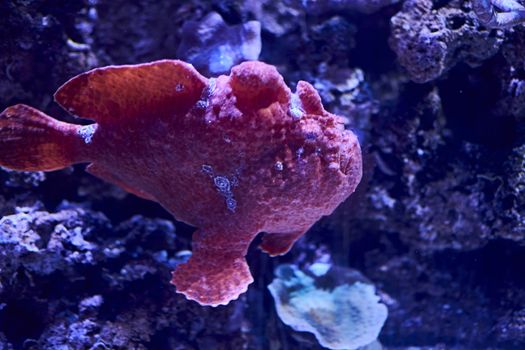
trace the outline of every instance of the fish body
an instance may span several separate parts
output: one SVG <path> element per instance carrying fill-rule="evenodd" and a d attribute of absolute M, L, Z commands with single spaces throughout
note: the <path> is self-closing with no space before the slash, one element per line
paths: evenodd
<path fill-rule="evenodd" d="M 233 68 L 230 75 L 209 79 L 202 76 L 189 64 L 175 60 L 163 60 L 145 64 L 98 68 L 75 77 L 62 86 L 55 95 L 55 100 L 73 115 L 93 120 L 93 124 L 82 126 L 60 122 L 31 107 L 20 105 L 7 108 L 0 116 L 0 165 L 17 170 L 55 170 L 77 163 L 88 163 L 87 171 L 140 197 L 158 202 L 177 219 L 198 228 L 193 237 L 191 259 L 173 272 L 173 281 L 178 292 L 204 305 L 221 305 L 237 298 L 253 280 L 244 256 L 251 242 L 259 232 L 264 232 L 261 249 L 273 256 L 285 254 L 300 237 L 323 215 L 328 215 L 354 191 L 361 178 L 362 164 L 359 144 L 353 132 L 344 129 L 342 118 L 326 112 L 315 89 L 306 82 L 299 82 L 295 93 L 291 92 L 275 68 L 261 62 L 245 62 Z"/>

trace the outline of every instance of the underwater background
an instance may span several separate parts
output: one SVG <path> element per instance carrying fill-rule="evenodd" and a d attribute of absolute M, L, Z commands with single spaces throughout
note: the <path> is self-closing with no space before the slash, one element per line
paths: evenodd
<path fill-rule="evenodd" d="M 327 111 L 347 118 L 347 128 L 357 134 L 363 151 L 364 176 L 355 193 L 331 215 L 318 221 L 286 256 L 272 258 L 260 252 L 254 241 L 247 257 L 255 281 L 245 294 L 228 305 L 211 308 L 187 300 L 170 285 L 170 271 L 189 257 L 193 228 L 175 220 L 159 204 L 139 198 L 86 173 L 82 165 L 51 173 L 0 171 L 0 349 L 322 349 L 328 345 L 310 332 L 296 332 L 297 324 L 305 320 L 329 331 L 335 344 L 343 337 L 380 334 L 368 349 L 525 349 L 525 27 L 521 24 L 501 26 L 488 23 L 474 9 L 481 1 L 455 0 L 294 0 L 220 1 L 0 0 L 0 110 L 17 103 L 26 103 L 64 121 L 80 123 L 53 102 L 53 92 L 71 77 L 96 67 L 119 64 L 136 64 L 165 58 L 189 61 L 205 76 L 227 75 L 234 64 L 258 59 L 276 67 L 291 88 L 301 79 L 310 82 L 319 92 Z M 293 293 L 304 286 L 307 297 L 295 315 L 304 319 L 286 320 L 278 311 L 291 297 L 278 298 L 277 288 L 289 287 Z M 351 296 L 350 287 L 366 285 L 358 305 L 350 305 L 334 291 Z M 331 314 L 315 314 L 315 306 L 331 304 Z M 380 309 L 362 307 L 365 301 L 388 309 L 388 316 Z"/>

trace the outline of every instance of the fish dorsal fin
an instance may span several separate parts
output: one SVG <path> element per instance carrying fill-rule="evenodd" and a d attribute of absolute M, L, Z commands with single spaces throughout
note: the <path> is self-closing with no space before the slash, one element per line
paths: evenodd
<path fill-rule="evenodd" d="M 190 64 L 177 60 L 162 60 L 149 63 L 134 65 L 112 66 L 95 69 L 79 75 L 71 79 L 59 88 L 54 96 L 56 101 L 65 109 L 72 114 L 82 118 L 91 119 L 103 124 L 119 122 L 124 120 L 129 121 L 134 118 L 158 118 L 184 114 L 197 102 L 207 84 L 207 79 L 198 73 Z"/>

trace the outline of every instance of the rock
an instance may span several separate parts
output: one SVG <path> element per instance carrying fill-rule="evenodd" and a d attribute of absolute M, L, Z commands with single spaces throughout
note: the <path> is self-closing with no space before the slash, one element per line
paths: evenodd
<path fill-rule="evenodd" d="M 177 50 L 177 57 L 187 61 L 192 64 L 203 74 L 209 76 L 216 76 L 222 74 L 227 74 L 233 66 L 248 60 L 257 60 L 261 50 L 260 23 L 256 21 L 249 21 L 243 24 L 230 26 L 226 24 L 220 15 L 216 12 L 212 12 L 199 21 L 187 21 L 182 28 L 182 40 Z"/>
<path fill-rule="evenodd" d="M 474 13 L 469 7 L 461 6 L 462 2 L 455 0 L 448 5 L 436 9 L 432 0 L 408 0 L 403 3 L 403 9 L 391 19 L 391 29 L 390 46 L 396 52 L 399 62 L 406 70 L 411 80 L 420 83 L 424 83 L 437 79 L 457 64 L 463 62 L 473 67 L 477 66 L 497 53 L 503 41 L 503 32 L 499 30 L 488 30 L 481 28 Z"/>

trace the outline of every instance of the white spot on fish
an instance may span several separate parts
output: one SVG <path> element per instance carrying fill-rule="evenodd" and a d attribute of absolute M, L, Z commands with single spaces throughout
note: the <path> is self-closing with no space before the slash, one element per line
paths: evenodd
<path fill-rule="evenodd" d="M 328 166 L 329 169 L 332 170 L 340 170 L 340 164 L 336 162 L 330 162 Z"/>
<path fill-rule="evenodd" d="M 201 109 L 205 109 L 207 108 L 209 104 L 208 100 L 198 100 L 196 104 L 196 108 Z"/>
<path fill-rule="evenodd" d="M 207 108 L 210 104 L 209 99 L 215 89 L 216 83 L 215 79 L 210 77 L 209 81 L 209 85 L 202 91 L 200 98 L 196 103 L 195 107 L 202 110 Z"/>
<path fill-rule="evenodd" d="M 226 204 L 229 211 L 235 212 L 236 207 L 237 205 L 237 201 L 232 197 L 227 197 L 226 200 Z"/>
<path fill-rule="evenodd" d="M 292 94 L 291 98 L 291 102 L 289 110 L 290 114 L 291 115 L 293 119 L 297 120 L 302 118 L 304 114 L 304 109 L 303 111 L 302 103 L 297 94 Z"/>
<path fill-rule="evenodd" d="M 209 175 L 213 175 L 213 170 L 212 166 L 204 164 L 201 168 L 203 172 Z"/>
<path fill-rule="evenodd" d="M 218 190 L 222 193 L 226 193 L 230 192 L 230 182 L 226 177 L 222 176 L 216 176 L 214 179 L 214 183 Z"/>
<path fill-rule="evenodd" d="M 209 81 L 208 92 L 208 96 L 211 96 L 215 90 L 216 86 L 216 79 L 214 78 L 210 78 Z"/>
<path fill-rule="evenodd" d="M 89 125 L 83 126 L 79 128 L 77 132 L 78 134 L 83 140 L 86 144 L 90 144 L 92 141 L 93 136 L 97 129 L 98 125 L 96 124 L 91 124 Z"/>
<path fill-rule="evenodd" d="M 303 115 L 303 111 L 296 107 L 291 107 L 290 109 L 290 113 L 293 118 L 296 119 L 301 119 Z"/>
<path fill-rule="evenodd" d="M 237 206 L 237 202 L 234 198 L 232 188 L 238 186 L 239 182 L 237 176 L 232 176 L 230 180 L 227 176 L 218 175 L 216 176 L 213 169 L 210 165 L 205 164 L 201 166 L 202 172 L 208 175 L 213 181 L 214 185 L 218 191 L 225 199 L 226 206 L 231 212 L 235 212 Z"/>

